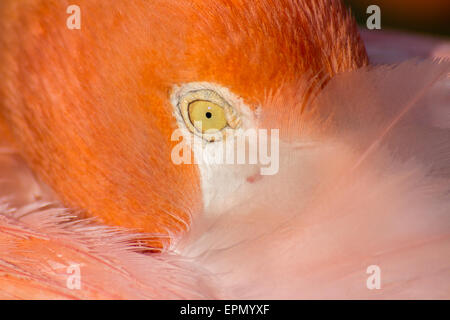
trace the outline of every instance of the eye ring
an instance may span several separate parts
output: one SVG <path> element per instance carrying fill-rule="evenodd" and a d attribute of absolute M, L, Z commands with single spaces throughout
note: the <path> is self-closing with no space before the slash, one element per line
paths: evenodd
<path fill-rule="evenodd" d="M 241 123 L 240 117 L 234 108 L 214 90 L 206 89 L 197 90 L 188 92 L 179 98 L 178 107 L 187 128 L 196 135 L 201 137 L 207 141 L 210 142 L 218 141 L 226 138 L 227 128 L 237 129 Z M 201 102 L 210 103 L 215 106 L 222 108 L 226 121 L 226 125 L 222 128 L 218 130 L 210 130 L 203 132 L 193 123 L 190 114 L 190 106 L 196 102 Z M 204 114 L 208 119 L 212 116 L 211 111 Z M 208 117 L 208 113 L 211 115 Z"/>

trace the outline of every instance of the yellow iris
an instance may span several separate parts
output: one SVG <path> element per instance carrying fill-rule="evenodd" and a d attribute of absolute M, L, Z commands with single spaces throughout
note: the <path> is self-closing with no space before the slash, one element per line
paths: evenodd
<path fill-rule="evenodd" d="M 213 103 L 209 101 L 198 100 L 189 104 L 189 117 L 191 122 L 197 130 L 203 133 L 207 132 L 209 130 L 215 130 L 219 131 L 227 126 L 227 122 L 224 109 L 218 105 Z"/>

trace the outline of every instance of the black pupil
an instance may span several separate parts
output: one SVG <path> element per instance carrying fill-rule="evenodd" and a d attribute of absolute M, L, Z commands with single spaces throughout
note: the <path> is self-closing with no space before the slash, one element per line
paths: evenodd
<path fill-rule="evenodd" d="M 206 112 L 206 114 L 205 114 L 208 119 L 210 119 L 212 117 L 212 113 L 210 112 Z"/>

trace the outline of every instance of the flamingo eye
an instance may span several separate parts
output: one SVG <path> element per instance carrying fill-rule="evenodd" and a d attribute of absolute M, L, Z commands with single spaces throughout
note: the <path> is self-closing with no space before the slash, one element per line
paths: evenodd
<path fill-rule="evenodd" d="M 210 142 L 222 140 L 225 136 L 224 129 L 229 128 L 236 129 L 240 124 L 240 119 L 234 108 L 223 98 L 213 90 L 205 89 L 200 90 L 191 91 L 182 96 L 178 105 L 180 111 L 187 128 L 193 133 Z"/>
<path fill-rule="evenodd" d="M 220 106 L 209 101 L 197 100 L 189 104 L 188 111 L 189 115 L 189 119 L 194 126 L 198 131 L 203 133 L 216 130 L 219 131 L 223 129 L 227 126 L 227 122 L 225 114 L 225 110 Z"/>

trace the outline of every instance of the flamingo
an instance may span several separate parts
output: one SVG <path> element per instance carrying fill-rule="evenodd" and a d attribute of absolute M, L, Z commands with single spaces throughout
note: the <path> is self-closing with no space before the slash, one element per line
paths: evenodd
<path fill-rule="evenodd" d="M 0 3 L 0 77 L 0 126 L 2 149 L 2 205 L 0 212 L 0 297 L 7 299 L 155 299 L 448 298 L 450 294 L 450 244 L 448 76 L 450 68 L 446 60 L 407 61 L 391 67 L 371 64 L 353 17 L 339 0 L 208 0 L 116 1 L 113 6 L 97 0 L 78 0 L 82 18 L 80 30 L 66 28 L 68 1 L 38 0 L 8 1 Z M 278 161 L 275 172 L 263 174 L 269 163 L 215 163 L 211 156 L 229 142 L 243 138 L 248 151 L 261 146 L 244 134 L 250 132 L 278 132 L 267 140 L 272 161 Z M 180 141 L 188 142 L 194 160 L 204 155 L 203 161 L 180 162 L 173 159 Z M 371 265 L 381 272 L 380 286 L 371 289 L 368 280 Z"/>

